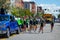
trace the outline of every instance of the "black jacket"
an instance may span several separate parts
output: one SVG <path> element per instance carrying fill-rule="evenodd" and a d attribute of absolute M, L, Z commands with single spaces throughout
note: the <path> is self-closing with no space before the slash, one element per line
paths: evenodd
<path fill-rule="evenodd" d="M 5 14 L 5 9 L 3 8 L 0 9 L 0 14 Z"/>

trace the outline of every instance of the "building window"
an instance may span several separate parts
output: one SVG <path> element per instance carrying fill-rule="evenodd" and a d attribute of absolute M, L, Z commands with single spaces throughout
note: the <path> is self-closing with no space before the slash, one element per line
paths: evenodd
<path fill-rule="evenodd" d="M 46 11 L 48 9 L 43 9 Z"/>
<path fill-rule="evenodd" d="M 25 9 L 29 9 L 29 4 L 25 3 L 24 6 Z"/>
<path fill-rule="evenodd" d="M 26 9 L 28 5 L 26 3 L 25 7 Z"/>

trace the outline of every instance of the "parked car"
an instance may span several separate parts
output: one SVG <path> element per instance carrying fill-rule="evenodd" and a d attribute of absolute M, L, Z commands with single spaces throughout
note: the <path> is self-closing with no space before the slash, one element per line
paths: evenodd
<path fill-rule="evenodd" d="M 16 32 L 18 35 L 20 32 L 20 31 L 17 23 L 14 17 L 14 16 L 6 14 L 2 15 L 1 13 L 0 15 L 0 34 L 5 34 L 6 37 L 9 37 L 11 33 Z"/>
<path fill-rule="evenodd" d="M 55 19 L 56 24 L 57 23 L 60 23 L 60 19 Z"/>

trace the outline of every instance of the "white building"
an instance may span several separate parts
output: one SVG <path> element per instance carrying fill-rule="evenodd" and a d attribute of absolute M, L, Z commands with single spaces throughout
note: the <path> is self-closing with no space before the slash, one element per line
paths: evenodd
<path fill-rule="evenodd" d="M 48 4 L 40 4 L 39 6 L 43 7 L 41 8 L 44 9 L 45 14 L 48 13 L 54 15 L 57 19 L 57 17 L 60 12 L 59 9 L 60 11 L 60 6 L 56 6 L 55 4 L 50 5 Z"/>

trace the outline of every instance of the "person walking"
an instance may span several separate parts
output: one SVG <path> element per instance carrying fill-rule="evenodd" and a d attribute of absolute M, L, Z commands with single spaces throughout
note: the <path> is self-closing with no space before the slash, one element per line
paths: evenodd
<path fill-rule="evenodd" d="M 24 18 L 24 30 L 26 33 L 27 24 L 26 26 L 27 22 L 26 24 L 26 18 Z"/>
<path fill-rule="evenodd" d="M 33 25 L 34 33 L 37 29 L 37 22 L 35 18 L 33 20 Z"/>
<path fill-rule="evenodd" d="M 33 20 L 34 19 L 30 18 L 29 25 L 30 25 L 29 30 L 30 33 L 33 27 Z"/>
<path fill-rule="evenodd" d="M 28 17 L 26 20 L 26 31 L 30 30 L 29 29 L 29 21 L 30 21 Z"/>
<path fill-rule="evenodd" d="M 22 20 L 23 19 L 19 18 L 17 20 L 18 25 L 20 29 L 21 32 L 22 30 L 21 31 L 22 24 Z"/>
<path fill-rule="evenodd" d="M 54 23 L 55 22 L 51 22 L 51 33 L 53 31 Z"/>
<path fill-rule="evenodd" d="M 41 21 L 40 26 L 39 33 L 42 31 L 43 34 L 43 27 L 45 26 L 45 22 L 42 18 L 40 21 Z"/>
<path fill-rule="evenodd" d="M 25 19 L 21 18 L 21 30 L 23 33 L 24 29 L 24 20 Z"/>

